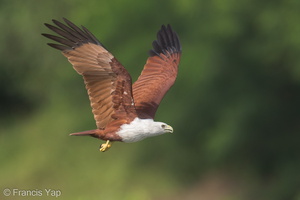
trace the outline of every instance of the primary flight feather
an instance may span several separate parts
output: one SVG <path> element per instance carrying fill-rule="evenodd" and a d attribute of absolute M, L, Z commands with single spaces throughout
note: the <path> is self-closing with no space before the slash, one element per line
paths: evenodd
<path fill-rule="evenodd" d="M 174 83 L 177 76 L 179 63 L 181 54 L 181 47 L 179 39 L 177 35 L 172 29 L 170 25 L 161 27 L 157 34 L 157 39 L 152 43 L 153 49 L 149 51 L 149 56 L 142 72 L 137 81 L 132 86 L 131 76 L 118 60 L 105 48 L 89 30 L 84 27 L 80 28 L 68 20 L 63 18 L 65 24 L 53 19 L 55 25 L 45 24 L 48 28 L 58 34 L 59 36 L 47 34 L 42 35 L 59 43 L 58 44 L 48 43 L 48 45 L 56 49 L 60 50 L 73 66 L 77 73 L 83 76 L 97 127 L 97 129 L 70 134 L 73 135 L 89 135 L 106 141 L 106 143 L 101 145 L 100 151 L 105 151 L 111 147 L 111 141 L 136 142 L 145 138 L 169 132 L 173 132 L 173 128 L 165 123 L 154 121 L 156 111 L 162 99 L 166 93 Z"/>

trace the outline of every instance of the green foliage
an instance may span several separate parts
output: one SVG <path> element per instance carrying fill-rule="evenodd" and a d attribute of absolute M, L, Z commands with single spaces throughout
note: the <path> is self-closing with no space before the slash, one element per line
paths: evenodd
<path fill-rule="evenodd" d="M 2 28 L 0 39 L 0 158 L 2 162 L 0 168 L 0 188 L 37 189 L 59 189 L 62 193 L 61 199 L 189 199 L 198 199 L 199 195 L 187 196 L 193 188 L 203 188 L 203 177 L 210 173 L 226 174 L 231 182 L 244 182 L 235 186 L 231 194 L 216 190 L 212 191 L 220 194 L 222 199 L 259 199 L 264 200 L 299 199 L 300 177 L 298 171 L 300 167 L 299 153 L 300 87 L 300 2 L 295 0 L 280 1 L 220 0 L 204 1 L 180 0 L 150 1 L 122 0 L 101 1 L 91 0 L 39 1 L 1 0 L 0 5 L 0 24 Z M 68 137 L 68 133 L 94 129 L 95 125 L 82 79 L 61 54 L 45 45 L 48 41 L 39 34 L 49 31 L 42 24 L 65 16 L 76 24 L 81 24 L 88 28 L 124 65 L 136 80 L 147 58 L 147 53 L 161 24 L 170 23 L 180 36 L 183 52 L 177 82 L 167 95 L 158 110 L 157 119 L 172 125 L 175 131 L 174 135 L 166 135 L 131 144 L 115 143 L 107 153 L 97 152 L 101 141 L 86 137 Z M 23 199 L 15 197 L 6 197 L 1 194 L 1 199 Z M 43 194 L 43 199 L 54 199 Z"/>

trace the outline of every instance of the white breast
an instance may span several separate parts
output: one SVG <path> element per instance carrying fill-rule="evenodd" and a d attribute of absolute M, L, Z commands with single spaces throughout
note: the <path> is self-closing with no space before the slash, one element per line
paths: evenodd
<path fill-rule="evenodd" d="M 164 133 L 161 128 L 160 122 L 155 122 L 151 119 L 144 119 L 136 118 L 129 124 L 123 124 L 118 132 L 116 132 L 122 139 L 123 142 L 127 142 L 128 143 L 132 142 L 136 142 L 152 136 L 159 135 Z"/>

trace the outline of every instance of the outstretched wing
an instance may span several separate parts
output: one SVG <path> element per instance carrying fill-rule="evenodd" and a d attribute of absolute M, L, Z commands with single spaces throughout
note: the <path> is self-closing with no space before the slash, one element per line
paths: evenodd
<path fill-rule="evenodd" d="M 50 43 L 47 45 L 62 51 L 63 55 L 68 58 L 69 61 L 78 73 L 83 76 L 84 80 L 91 104 L 93 114 L 98 128 L 103 130 L 107 124 L 115 120 L 122 120 L 126 119 L 130 121 L 134 119 L 136 115 L 136 112 L 133 104 L 131 78 L 129 74 L 126 70 L 114 57 L 111 53 L 107 51 L 91 32 L 84 27 L 81 29 L 65 18 L 64 20 L 67 25 L 55 20 L 52 21 L 56 26 L 44 24 L 50 29 L 63 37 L 60 37 L 48 34 L 41 34 L 61 44 L 54 44 Z"/>
<path fill-rule="evenodd" d="M 150 56 L 147 60 L 146 64 L 141 74 L 138 79 L 133 85 L 133 96 L 137 113 L 140 118 L 154 118 L 157 109 L 161 101 L 165 94 L 170 88 L 174 83 L 177 76 L 178 69 L 178 65 L 180 60 L 181 52 L 181 47 L 179 39 L 176 33 L 172 29 L 170 25 L 166 27 L 163 25 L 157 34 L 157 39 L 152 44 L 154 49 L 149 52 Z"/>

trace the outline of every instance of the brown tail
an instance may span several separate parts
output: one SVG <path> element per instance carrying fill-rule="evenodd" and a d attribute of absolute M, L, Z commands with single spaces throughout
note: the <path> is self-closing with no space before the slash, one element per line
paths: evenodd
<path fill-rule="evenodd" d="M 97 129 L 93 130 L 91 130 L 80 132 L 68 134 L 71 136 L 91 136 L 95 137 L 99 130 Z"/>

